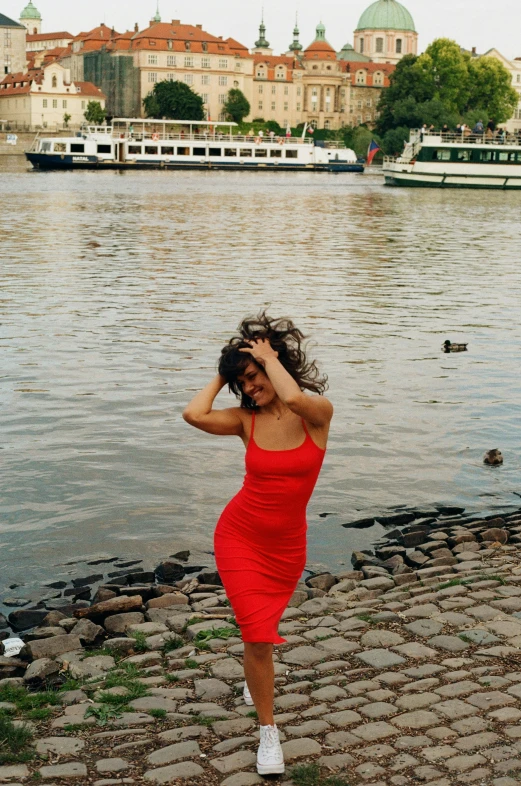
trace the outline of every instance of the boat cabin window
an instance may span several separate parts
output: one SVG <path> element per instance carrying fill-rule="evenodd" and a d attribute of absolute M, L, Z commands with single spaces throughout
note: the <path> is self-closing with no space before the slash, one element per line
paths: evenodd
<path fill-rule="evenodd" d="M 269 152 L 265 149 L 255 149 L 255 158 L 267 157 L 267 152 Z"/>
<path fill-rule="evenodd" d="M 203 147 L 194 147 L 193 150 L 193 155 L 196 156 L 200 156 L 205 157 L 206 155 L 206 149 Z"/>
<path fill-rule="evenodd" d="M 516 152 L 497 152 L 497 158 L 498 162 L 502 162 L 515 163 L 517 159 L 516 156 Z"/>
<path fill-rule="evenodd" d="M 49 142 L 42 142 L 41 145 L 41 152 L 50 152 L 51 150 L 51 143 Z"/>
<path fill-rule="evenodd" d="M 161 149 L 161 154 L 164 155 L 173 156 L 174 154 L 174 147 L 172 146 L 162 146 Z"/>
<path fill-rule="evenodd" d="M 152 155 L 157 155 L 158 153 L 158 147 L 156 146 L 147 146 L 149 145 L 145 146 L 145 154 Z"/>
<path fill-rule="evenodd" d="M 142 146 L 140 145 L 129 145 L 128 149 L 129 155 L 133 155 L 142 154 Z"/>
<path fill-rule="evenodd" d="M 243 157 L 252 157 L 252 149 L 250 148 L 246 148 L 248 149 L 241 149 L 240 152 L 240 156 Z"/>
<path fill-rule="evenodd" d="M 66 144 L 61 142 L 55 142 L 54 145 L 54 152 L 65 153 L 66 151 Z"/>
<path fill-rule="evenodd" d="M 214 157 L 219 157 L 223 154 L 221 148 L 209 148 L 209 156 Z"/>
<path fill-rule="evenodd" d="M 296 150 L 286 150 L 285 152 L 285 156 L 287 159 L 292 158 L 290 159 L 294 159 L 298 158 L 298 151 Z"/>
<path fill-rule="evenodd" d="M 270 157 L 273 158 L 281 158 L 282 156 L 282 149 L 273 149 L 271 150 L 270 151 Z"/>
<path fill-rule="evenodd" d="M 233 148 L 225 148 L 224 151 L 224 155 L 227 157 L 236 157 L 237 155 L 237 149 Z"/>
<path fill-rule="evenodd" d="M 71 143 L 71 153 L 84 153 L 85 151 L 85 145 L 83 144 Z"/>
<path fill-rule="evenodd" d="M 450 161 L 451 157 L 451 149 L 434 149 L 432 152 L 432 161 Z"/>
<path fill-rule="evenodd" d="M 457 159 L 458 161 L 467 162 L 471 160 L 471 151 L 467 150 L 457 150 Z"/>
<path fill-rule="evenodd" d="M 105 144 L 98 144 L 97 147 L 97 152 L 100 154 L 111 154 L 112 150 L 112 148 L 110 144 L 109 145 Z"/>
<path fill-rule="evenodd" d="M 191 151 L 190 147 L 178 147 L 177 150 L 177 155 L 184 156 L 189 156 Z"/>
<path fill-rule="evenodd" d="M 481 150 L 480 153 L 480 160 L 483 162 L 494 162 L 494 155 L 495 151 L 493 150 Z"/>

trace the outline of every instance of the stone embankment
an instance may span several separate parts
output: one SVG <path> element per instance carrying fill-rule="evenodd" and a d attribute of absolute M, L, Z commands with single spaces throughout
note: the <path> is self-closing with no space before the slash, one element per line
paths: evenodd
<path fill-rule="evenodd" d="M 412 530 L 394 533 L 370 553 L 354 553 L 352 572 L 314 575 L 298 588 L 279 628 L 288 642 L 275 650 L 276 720 L 281 732 L 288 772 L 276 781 L 285 786 L 400 786 L 424 783 L 430 786 L 519 786 L 521 775 L 521 512 L 491 520 L 436 520 L 415 539 Z M 60 610 L 40 610 L 42 618 L 29 620 L 27 608 L 12 612 L 9 620 L 19 628 L 39 625 L 24 636 L 27 645 L 17 658 L 0 658 L 0 767 L 0 783 L 25 784 L 38 781 L 49 785 L 178 784 L 185 786 L 249 786 L 265 781 L 254 772 L 258 730 L 254 711 L 242 703 L 242 644 L 217 574 L 178 577 L 177 563 L 165 562 L 153 573 L 135 572 L 99 586 L 91 604 L 70 594 Z M 9 724 L 15 729 L 28 727 L 26 744 L 16 747 L 13 735 L 4 731 Z"/>

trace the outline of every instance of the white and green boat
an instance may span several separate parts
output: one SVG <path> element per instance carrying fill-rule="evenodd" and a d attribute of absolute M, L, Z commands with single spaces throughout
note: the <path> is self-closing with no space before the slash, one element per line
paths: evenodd
<path fill-rule="evenodd" d="M 455 133 L 428 132 L 413 129 L 402 153 L 399 157 L 385 157 L 383 168 L 386 185 L 393 186 L 438 188 L 472 188 L 521 189 L 521 139 L 503 134 L 493 136 Z"/>

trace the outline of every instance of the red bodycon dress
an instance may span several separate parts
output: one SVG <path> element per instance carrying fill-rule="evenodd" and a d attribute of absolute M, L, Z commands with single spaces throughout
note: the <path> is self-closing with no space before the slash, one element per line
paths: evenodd
<path fill-rule="evenodd" d="M 252 413 L 251 433 L 245 457 L 246 473 L 242 489 L 229 503 L 221 515 L 215 531 L 214 544 L 217 567 L 245 642 L 270 642 L 278 645 L 286 641 L 277 634 L 279 621 L 302 575 L 306 560 L 306 509 L 320 472 L 326 451 L 314 444 L 304 423 L 305 439 L 301 446 L 294 449 L 273 451 L 260 448 L 254 441 L 255 413 Z"/>

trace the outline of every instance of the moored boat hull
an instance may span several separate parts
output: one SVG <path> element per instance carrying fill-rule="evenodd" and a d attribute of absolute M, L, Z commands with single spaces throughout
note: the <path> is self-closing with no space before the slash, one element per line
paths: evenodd
<path fill-rule="evenodd" d="M 44 170 L 102 169 L 127 170 L 143 169 L 148 170 L 223 170 L 242 171 L 246 170 L 283 171 L 308 171 L 338 173 L 364 173 L 364 166 L 358 163 L 338 162 L 323 164 L 303 164 L 280 162 L 244 162 L 240 163 L 216 161 L 198 162 L 161 161 L 155 160 L 142 160 L 119 162 L 86 155 L 78 156 L 63 154 L 50 155 L 31 152 L 25 152 L 26 157 L 35 169 Z"/>
<path fill-rule="evenodd" d="M 521 189 L 521 176 L 490 176 L 446 175 L 409 172 L 395 172 L 384 170 L 385 185 L 397 187 L 434 188 L 483 189 L 516 190 Z"/>

